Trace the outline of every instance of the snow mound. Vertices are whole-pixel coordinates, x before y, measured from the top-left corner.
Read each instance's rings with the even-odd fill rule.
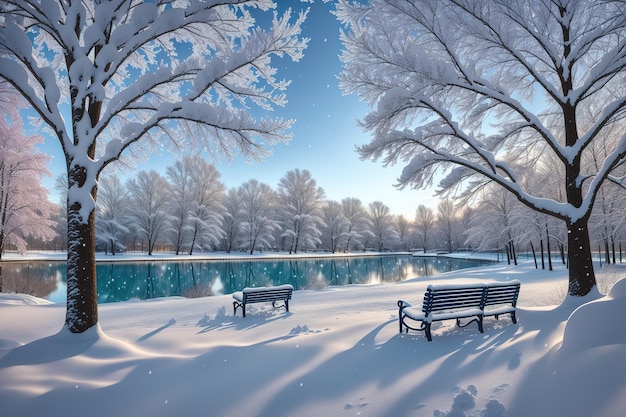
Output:
[[[615,283],[609,292],[608,296],[611,298],[616,299],[626,299],[626,279],[624,278]]]
[[[622,279],[615,284],[607,296],[585,304],[576,309],[570,316],[566,325],[563,338],[563,349],[574,351],[579,351],[595,347],[617,344],[626,344],[626,333],[616,330],[623,326],[622,320],[626,315],[626,279]]]
[[[47,300],[25,294],[11,293],[0,293],[0,304],[5,305],[41,305],[54,304]]]

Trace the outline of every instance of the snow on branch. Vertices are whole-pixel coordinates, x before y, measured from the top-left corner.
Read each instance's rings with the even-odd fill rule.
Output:
[[[238,149],[256,159],[266,153],[265,145],[288,140],[291,121],[266,118],[257,121],[251,115],[252,108],[271,110],[286,103],[285,90],[290,81],[277,79],[277,71],[272,65],[272,58],[287,56],[296,61],[301,58],[309,40],[299,36],[308,12],[302,12],[293,19],[291,8],[280,16],[275,13],[268,28],[259,28],[248,8],[266,11],[276,6],[272,1],[235,0],[224,2],[192,2],[179,5],[163,0],[147,3],[136,0],[119,0],[111,2],[77,2],[66,8],[55,1],[7,1],[2,11],[4,24],[0,32],[0,75],[13,84],[57,135],[68,157],[77,162],[85,153],[96,162],[92,167],[99,172],[132,144],[144,138],[152,142],[166,136],[174,140],[201,143],[230,156]],[[68,103],[72,117],[65,115]],[[111,146],[107,146],[110,137],[116,140]]]

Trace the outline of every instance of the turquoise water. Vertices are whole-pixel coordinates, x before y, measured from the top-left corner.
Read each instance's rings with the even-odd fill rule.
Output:
[[[410,255],[388,255],[380,256],[319,258],[188,261],[101,262],[97,264],[99,304],[136,299],[148,299],[171,296],[197,297],[210,295],[227,294],[249,287],[285,284],[292,284],[295,289],[315,289],[333,286],[398,282],[417,277],[430,277],[445,272],[491,264],[487,261],[454,259],[441,257],[414,257]],[[29,293],[56,302],[65,302],[66,292],[65,282],[66,266],[64,262],[50,262],[30,261],[26,263],[10,263],[2,266],[3,290]]]

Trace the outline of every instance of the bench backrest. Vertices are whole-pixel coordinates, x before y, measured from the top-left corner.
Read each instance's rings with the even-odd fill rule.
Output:
[[[289,300],[292,298],[293,287],[285,285],[283,286],[273,287],[247,288],[243,290],[243,297],[244,303],[248,303],[272,301]]]
[[[431,312],[451,310],[463,308],[481,308],[485,294],[485,290],[484,286],[468,287],[439,287],[429,286],[425,294],[422,309],[426,316]]]
[[[520,281],[510,281],[508,282],[500,282],[470,286],[457,285],[453,284],[447,285],[429,285],[424,295],[422,310],[427,317],[430,312],[445,311],[449,311],[457,309],[478,308],[483,310],[488,306],[505,304],[509,304],[515,307],[517,302],[520,288]]]
[[[520,288],[520,283],[517,281],[506,283],[493,283],[487,284],[488,292],[484,303],[484,307],[503,304],[509,304],[515,307],[518,299]]]

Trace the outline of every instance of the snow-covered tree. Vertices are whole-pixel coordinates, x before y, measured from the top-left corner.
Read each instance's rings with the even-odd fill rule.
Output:
[[[55,224],[51,219],[51,215],[54,211],[54,206],[48,199],[48,191],[41,183],[44,177],[50,175],[46,167],[49,157],[38,150],[37,145],[42,142],[42,137],[34,135],[24,137],[22,126],[19,120],[7,120],[6,115],[0,115],[0,260],[8,244],[12,244],[21,252],[25,252],[27,248],[26,237],[33,236],[45,241],[53,238],[55,234],[53,228]]]
[[[229,188],[224,198],[224,210],[221,228],[222,232],[223,245],[223,249],[229,253],[238,246],[242,238],[243,226],[243,222],[245,218],[242,208],[241,196],[238,192],[237,188]]]
[[[331,200],[327,200],[323,206],[321,211],[321,215],[323,224],[321,232],[321,240],[323,245],[332,253],[336,252],[347,238],[348,222],[343,212],[342,205],[337,201]]]
[[[170,208],[170,234],[177,256],[183,247],[187,247],[190,256],[196,247],[207,248],[218,245],[222,234],[221,225],[224,209],[222,204],[224,197],[224,184],[219,180],[220,174],[214,166],[198,155],[186,156],[182,161],[177,161],[166,169],[166,173],[171,185],[170,189],[171,193],[169,200]]]
[[[606,183],[602,186],[598,193],[598,198],[590,219],[590,228],[593,232],[592,237],[602,244],[605,255],[605,263],[616,262],[616,243],[620,237],[624,235],[626,223],[624,216],[626,208],[626,195],[618,185]]]
[[[220,226],[222,222],[224,209],[223,203],[225,187],[220,178],[220,174],[214,165],[210,164],[204,159],[198,156],[185,158],[191,180],[192,200],[189,222],[190,226],[191,238],[188,255],[192,254],[195,247],[210,248],[218,245],[222,236]]]
[[[140,171],[136,178],[128,180],[127,185],[128,192],[130,196],[130,204],[132,208],[129,214],[130,221],[138,231],[140,237],[144,238],[147,245],[148,255],[152,255],[156,243],[165,238],[165,236],[169,231],[169,224],[170,216],[168,210],[168,199],[171,194],[167,180],[155,170],[148,171]]]
[[[95,206],[98,177],[106,166],[119,158],[131,146],[135,152],[170,143],[175,148],[190,150],[201,147],[216,155],[232,156],[239,151],[252,158],[263,157],[269,145],[289,139],[290,120],[265,117],[256,120],[253,116],[255,109],[269,110],[286,103],[284,91],[290,82],[278,79],[271,58],[277,56],[299,60],[309,40],[300,38],[300,27],[307,16],[305,12],[292,20],[291,11],[267,21],[268,29],[260,28],[249,10],[265,13],[276,5],[270,0],[188,1],[154,0],[71,1],[59,0],[2,0],[0,4],[0,76],[13,85],[27,101],[62,147],[66,158],[68,179],[68,217],[67,302],[66,325],[72,332],[81,333],[98,322],[95,257]]]
[[[0,79],[0,115],[6,119],[17,123],[20,120],[19,109],[25,107],[25,103],[21,95],[7,81]]]
[[[380,201],[372,201],[368,207],[368,212],[371,224],[372,237],[376,250],[380,252],[391,247],[398,238],[397,232],[395,228],[394,216],[391,213],[389,207]]]
[[[274,240],[273,232],[279,229],[279,223],[276,219],[276,193],[270,186],[255,179],[252,179],[242,184],[238,189],[238,193],[240,196],[242,223],[242,237],[243,243],[249,250],[252,255],[256,249],[270,248]]]
[[[373,108],[362,121],[363,127],[374,135],[371,142],[359,148],[360,156],[389,164],[404,161],[406,165],[399,180],[399,186],[425,187],[443,174],[439,191],[444,195],[463,189],[469,193],[490,181],[504,187],[530,208],[561,219],[567,226],[569,269],[569,295],[582,296],[595,289],[588,221],[600,187],[608,179],[620,182],[612,173],[626,155],[626,136],[623,122],[626,105],[624,86],[626,75],[626,4],[622,1],[518,0],[369,0],[368,4],[339,0],[336,15],[348,28],[342,36],[344,69],[340,77],[343,91],[357,94]],[[537,159],[551,153],[565,174],[559,179],[564,198],[543,198],[524,186],[523,177],[532,172]],[[593,143],[606,140],[612,126],[617,126],[617,136],[597,169],[583,168],[582,159]],[[594,121],[582,124],[579,118],[585,108],[597,108]]]
[[[437,208],[437,225],[438,231],[448,252],[452,252],[454,244],[458,246],[458,242],[454,242],[454,235],[456,223],[456,212],[454,202],[450,199],[446,198],[439,201]]]
[[[416,210],[414,224],[419,243],[424,252],[430,249],[431,240],[435,230],[435,215],[433,209],[420,203]]]
[[[366,209],[360,199],[349,197],[341,201],[343,213],[348,223],[347,229],[345,233],[344,245],[344,251],[346,252],[355,249],[364,248],[366,240],[373,235],[371,228],[371,223]]]
[[[127,226],[128,204],[128,192],[118,175],[102,175],[99,182],[99,196],[96,207],[96,227],[97,239],[103,243],[106,248],[110,249],[112,255],[116,254],[118,250],[124,248],[121,242],[122,236],[130,231]]]
[[[408,251],[412,246],[412,238],[411,233],[413,226],[412,222],[403,215],[395,215],[395,224],[396,230],[398,237],[400,250]]]
[[[468,231],[467,243],[480,250],[490,250],[503,248],[506,252],[508,261],[517,263],[515,227],[516,222],[523,217],[520,213],[523,209],[513,194],[502,188],[492,185],[483,188],[478,206],[474,212],[471,221],[471,226]]]
[[[612,259],[615,263],[615,244],[618,238],[623,234],[625,225],[624,212],[626,205],[626,193],[619,189],[623,184],[604,183],[600,188],[590,219],[590,229],[592,233],[592,239],[596,240],[598,244],[604,247],[606,264],[611,262],[611,250],[613,254]],[[600,165],[607,157],[607,153],[615,146],[614,142],[620,138],[619,131],[614,131],[603,141],[598,141],[590,146],[589,152],[585,154],[584,165],[595,171],[601,169]],[[624,165],[616,169],[615,173],[623,176],[626,172]],[[588,113],[590,120],[594,119],[591,109]],[[613,130],[617,130],[618,126],[613,126]]]
[[[325,192],[317,183],[308,170],[295,169],[287,172],[279,181],[278,190],[279,204],[277,208],[280,214],[282,227],[282,237],[286,239],[290,254],[295,253],[302,247],[314,247],[321,243],[319,238],[321,222],[320,211],[325,198]]]
[[[170,214],[170,241],[174,247],[175,254],[179,255],[188,241],[191,232],[190,225],[190,219],[193,195],[192,190],[191,178],[186,161],[186,160],[179,160],[166,168],[166,176],[169,180],[170,186],[169,210]]]

